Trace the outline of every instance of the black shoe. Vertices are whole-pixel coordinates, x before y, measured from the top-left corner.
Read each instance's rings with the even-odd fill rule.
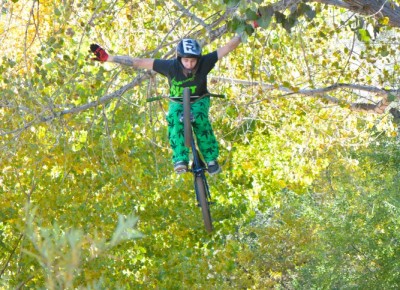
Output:
[[[177,174],[181,174],[187,172],[188,170],[188,162],[184,161],[179,161],[174,164],[174,170]]]
[[[210,175],[214,175],[221,172],[221,168],[216,160],[212,161],[211,161],[207,163],[208,169],[208,171]]]

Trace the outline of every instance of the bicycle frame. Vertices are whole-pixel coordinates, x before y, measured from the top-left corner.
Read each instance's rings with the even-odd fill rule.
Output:
[[[182,103],[184,112],[183,115],[185,146],[191,148],[193,156],[192,165],[189,171],[193,173],[194,179],[194,187],[197,201],[199,206],[201,207],[204,224],[207,232],[212,232],[213,229],[210,211],[209,207],[211,203],[211,196],[205,173],[207,169],[205,162],[201,159],[193,133],[190,115],[190,104],[191,102],[190,89],[186,87],[183,92],[183,102],[181,97],[159,96],[147,99],[147,102],[150,102],[163,99],[165,98],[170,100],[170,101]],[[207,94],[200,96],[191,96],[196,101],[208,96],[210,97],[225,98],[225,95],[207,93]]]

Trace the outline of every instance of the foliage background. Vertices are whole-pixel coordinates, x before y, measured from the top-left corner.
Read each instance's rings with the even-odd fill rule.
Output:
[[[293,1],[278,11],[281,2],[263,1],[181,1],[1,1],[0,41],[2,56],[0,62],[1,169],[0,178],[0,288],[91,289],[118,288],[122,289],[155,288],[266,289],[398,288],[400,283],[399,144],[396,114],[398,107],[398,28],[388,25],[389,18],[355,14],[346,9],[322,4]],[[215,230],[211,235],[205,233],[195,202],[191,177],[172,175],[165,120],[166,102],[147,103],[145,98],[167,93],[168,87],[163,77],[110,64],[93,63],[87,50],[91,42],[99,43],[112,53],[144,57],[171,57],[177,41],[187,35],[197,36],[204,44],[205,52],[212,51],[230,39],[235,32],[245,31],[245,42],[215,67],[210,78],[210,91],[227,95],[225,100],[213,100],[211,116],[220,144],[223,173],[209,180],[215,204],[212,208]],[[365,104],[376,107],[383,98],[373,90],[389,90],[390,106],[379,114],[371,113]],[[244,20],[254,19],[258,7],[264,7],[261,28],[254,32]],[[349,85],[324,93],[316,93],[320,89],[343,83]],[[269,16],[269,7],[274,7],[278,13]],[[381,29],[375,36],[370,28]]]

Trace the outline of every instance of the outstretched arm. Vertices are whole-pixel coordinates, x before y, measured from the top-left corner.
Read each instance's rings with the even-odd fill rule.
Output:
[[[236,48],[241,42],[241,37],[238,35],[237,35],[234,37],[227,43],[223,46],[217,49],[218,58],[219,60],[228,54]]]
[[[242,41],[241,35],[239,34],[234,37],[224,46],[217,49],[218,58],[219,60],[228,54],[236,48],[238,47],[238,46]],[[255,29],[259,27],[259,26],[258,22],[255,19],[251,24],[254,30]],[[261,15],[260,12],[257,12],[258,17],[262,16]]]
[[[131,56],[119,56],[109,55],[103,48],[96,44],[91,44],[90,49],[96,57],[92,59],[95,60],[102,62],[111,62],[118,63],[124,65],[130,66],[134,68],[148,69],[152,69],[153,67],[154,59],[144,58],[144,59],[129,57]]]
[[[138,58],[134,58],[129,56],[119,56],[109,55],[108,60],[106,61],[111,62],[118,63],[124,65],[130,66],[134,68],[146,69],[150,69],[149,70],[153,68],[154,59],[146,58],[142,59]]]

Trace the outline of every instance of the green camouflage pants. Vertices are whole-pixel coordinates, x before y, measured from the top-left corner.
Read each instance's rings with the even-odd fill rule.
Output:
[[[217,159],[219,153],[218,144],[208,117],[210,102],[210,98],[206,97],[196,102],[191,104],[191,111],[194,118],[193,129],[199,149],[206,162],[209,162]],[[173,153],[172,159],[174,163],[181,161],[189,161],[189,150],[184,143],[184,131],[183,124],[180,120],[183,110],[182,104],[174,102],[169,102],[169,110],[166,118],[168,123],[168,134],[169,140]]]

